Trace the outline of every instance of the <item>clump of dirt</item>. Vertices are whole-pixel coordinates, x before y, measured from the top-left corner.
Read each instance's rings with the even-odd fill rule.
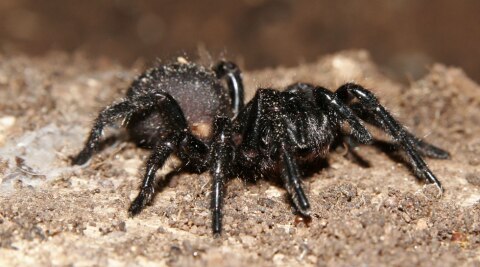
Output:
[[[435,65],[427,76],[406,86],[386,78],[364,51],[348,51],[325,57],[314,63],[288,68],[268,69],[244,73],[248,100],[259,86],[280,88],[297,81],[316,83],[334,89],[345,82],[352,81],[365,85],[378,95],[382,103],[413,132],[453,153],[450,160],[427,160],[431,168],[447,190],[441,197],[435,187],[416,180],[404,161],[377,147],[359,145],[353,151],[363,164],[340,149],[331,151],[326,164],[313,173],[305,171],[304,184],[312,206],[312,220],[305,220],[295,215],[284,191],[276,182],[261,180],[251,184],[237,178],[229,182],[225,202],[224,233],[218,240],[212,237],[209,207],[211,186],[209,174],[176,174],[159,190],[153,202],[138,217],[128,217],[127,210],[138,189],[142,168],[148,152],[120,139],[93,158],[88,166],[71,168],[68,157],[81,149],[95,115],[104,106],[122,97],[132,79],[142,71],[138,68],[126,69],[107,60],[90,60],[78,55],[52,54],[42,58],[13,57],[1,56],[0,64],[0,266],[39,265],[100,265],[241,266],[276,266],[280,265],[335,266],[369,265],[378,266],[468,266],[480,264],[480,191],[477,168],[480,163],[480,140],[477,136],[480,118],[477,112],[480,88],[459,69]],[[381,139],[387,137],[372,129]]]

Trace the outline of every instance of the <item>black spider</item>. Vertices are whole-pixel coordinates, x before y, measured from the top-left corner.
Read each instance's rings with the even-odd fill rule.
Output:
[[[153,150],[146,164],[146,170],[140,191],[129,210],[131,215],[138,214],[153,197],[155,172],[163,166],[167,158],[173,153],[191,170],[198,172],[210,171],[213,180],[212,201],[212,224],[214,234],[221,234],[222,200],[226,181],[233,177],[249,177],[280,176],[296,209],[301,215],[308,216],[310,206],[301,184],[299,165],[326,157],[335,138],[350,135],[359,142],[365,144],[371,143],[372,136],[360,120],[364,120],[382,129],[405,151],[416,176],[434,184],[442,191],[441,184],[427,166],[421,156],[437,158],[449,158],[448,152],[422,141],[411,134],[390,115],[371,92],[356,84],[350,83],[343,85],[335,92],[308,84],[298,83],[291,85],[282,92],[270,89],[259,89],[252,100],[243,107],[243,86],[239,69],[232,62],[220,62],[212,70],[190,63],[174,63],[154,68],[137,78],[130,87],[125,99],[102,110],[96,120],[83,150],[73,158],[73,164],[85,164],[98,149],[103,128],[108,124],[124,118],[130,137],[139,145]],[[222,77],[227,81],[228,89],[221,84]],[[350,130],[345,132],[346,125]]]

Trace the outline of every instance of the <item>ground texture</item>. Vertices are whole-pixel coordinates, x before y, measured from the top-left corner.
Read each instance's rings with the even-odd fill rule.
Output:
[[[107,147],[85,167],[69,167],[69,156],[80,150],[93,120],[99,110],[122,96],[132,79],[142,71],[142,67],[124,68],[108,60],[88,60],[79,55],[51,54],[42,58],[0,56],[0,266],[36,265],[41,266],[131,266],[135,265],[202,266],[270,266],[291,265],[314,266],[480,266],[480,138],[477,133],[480,129],[480,88],[459,69],[438,65],[431,66],[428,76],[407,85],[400,84],[385,77],[364,51],[350,51],[324,57],[313,63],[290,68],[275,68],[244,73],[248,98],[252,97],[256,88],[269,86],[280,88],[295,81],[313,82],[333,89],[347,81],[361,83],[376,93],[384,105],[415,134],[451,152],[451,160],[427,160],[430,167],[443,183],[446,190],[441,197],[435,187],[416,180],[405,161],[395,152],[372,146],[360,146],[351,151],[340,148],[333,150],[323,166],[305,175],[304,184],[312,205],[312,219],[309,224],[295,216],[283,189],[271,181],[245,182],[237,178],[229,182],[225,203],[224,234],[216,240],[211,236],[209,207],[210,181],[208,174],[183,174],[175,176],[158,192],[153,203],[135,218],[128,217],[127,210],[138,189],[144,161],[149,153],[126,142],[118,141]],[[371,129],[380,140],[389,140],[381,132]],[[116,134],[115,130],[106,133]]]

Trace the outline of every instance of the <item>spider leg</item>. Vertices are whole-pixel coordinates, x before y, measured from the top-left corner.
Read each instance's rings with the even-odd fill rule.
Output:
[[[349,124],[351,128],[352,134],[359,142],[364,144],[368,144],[372,142],[372,137],[370,133],[361,122],[355,115],[351,109],[333,93],[325,88],[321,87],[316,87],[313,91],[314,96],[318,103],[327,106],[329,111],[333,116],[329,117],[336,117],[340,121],[345,121]]]
[[[242,145],[252,149],[257,148],[260,137],[262,112],[264,111],[264,107],[266,102],[268,102],[268,98],[275,92],[271,90],[263,89],[259,89],[252,100],[248,104],[239,114],[239,115],[234,121],[235,131],[240,133],[243,137]]]
[[[232,127],[230,119],[226,117],[219,117],[221,116],[215,118],[214,126],[213,142],[211,146],[211,150],[210,159],[211,163],[210,170],[213,180],[212,197],[211,201],[213,234],[220,235],[222,228],[222,213],[224,193],[224,184],[231,174],[234,152],[234,145],[231,137],[232,133],[231,131]]]
[[[281,175],[284,185],[291,197],[295,207],[303,216],[309,216],[310,205],[302,187],[301,182],[300,175],[298,171],[298,167],[296,162],[293,156],[288,150],[285,143],[282,143],[281,148],[281,161],[283,166]]]
[[[416,176],[435,184],[439,189],[443,191],[440,181],[435,176],[430,170],[425,162],[424,162],[416,148],[416,145],[409,134],[378,101],[372,93],[359,85],[351,83],[348,83],[342,86],[334,93],[345,102],[347,102],[353,97],[357,98],[364,109],[375,118],[381,128],[389,134],[393,139],[396,142],[404,149],[411,163]]]
[[[171,140],[163,142],[155,147],[148,160],[146,166],[146,171],[143,179],[141,188],[139,193],[129,208],[129,212],[132,216],[138,214],[150,201],[153,195],[154,191],[154,185],[155,175],[158,169],[163,166],[166,160],[170,155],[173,151],[175,146],[176,141],[175,138],[171,138]]]
[[[232,110],[235,118],[242,109],[244,105],[243,100],[244,102],[244,91],[243,82],[241,77],[241,73],[237,65],[231,62],[225,61],[220,61],[213,69],[218,79],[226,77],[227,79],[227,84],[229,88],[230,92],[230,96],[232,101]]]
[[[158,169],[163,166],[167,159],[175,149],[186,150],[194,152],[200,152],[205,149],[205,145],[198,140],[190,133],[186,119],[180,107],[173,97],[167,93],[162,94],[156,94],[157,102],[156,108],[167,114],[168,114],[168,123],[175,129],[175,133],[170,136],[160,143],[155,146],[147,162],[146,171],[144,175],[140,192],[130,206],[129,211],[131,215],[135,215],[139,213],[152,198],[154,191],[154,185],[155,175]]]
[[[325,107],[329,113],[329,119],[338,122],[336,123],[346,122],[349,124],[352,134],[360,143],[367,144],[371,143],[372,139],[372,136],[362,123],[355,115],[351,109],[333,93],[327,89],[322,87],[316,87],[310,84],[304,83],[297,83],[290,85],[287,89],[287,91],[295,93],[301,92],[306,97],[314,102],[321,108]]]
[[[308,101],[301,101],[305,99],[303,99],[297,95],[289,96],[289,91],[283,96],[287,96],[282,104],[286,110],[295,111],[283,117],[283,120],[288,138],[293,146],[300,150],[309,151],[310,149],[308,136],[307,129],[309,121],[308,113],[306,111],[311,107]]]
[[[87,162],[96,151],[98,147],[103,130],[105,126],[121,118],[127,117],[127,116],[135,111],[137,107],[127,100],[124,101],[111,106],[107,107],[101,111],[94,123],[89,136],[82,151],[72,158],[72,165],[82,165]]]
[[[424,156],[440,159],[446,159],[450,158],[449,152],[442,149],[426,142],[413,135],[413,134],[404,129],[406,133],[406,137],[409,138],[414,145],[417,150]],[[361,104],[357,103],[353,103],[351,106],[352,110],[363,120],[377,127],[381,128],[381,124],[375,120],[375,117],[370,114]]]
[[[95,121],[89,136],[81,152],[72,158],[72,165],[81,165],[86,163],[96,151],[99,145],[104,127],[122,118],[126,118],[135,113],[153,107],[168,114],[169,122],[174,127],[180,128],[184,125],[187,125],[186,120],[181,109],[171,95],[167,93],[160,93],[152,95],[148,95],[136,98],[126,100],[108,107],[102,110]]]

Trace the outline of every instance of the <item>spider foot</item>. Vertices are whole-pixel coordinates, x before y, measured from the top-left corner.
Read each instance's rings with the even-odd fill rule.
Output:
[[[444,190],[443,187],[440,182],[435,176],[434,174],[429,171],[425,173],[426,179],[428,183],[434,184],[437,188],[440,194],[443,194]]]
[[[309,202],[305,203],[304,202],[303,206],[297,206],[298,208],[297,207],[297,212],[302,216],[306,217],[310,217],[311,216],[310,211],[310,207],[308,203]],[[300,204],[295,204],[298,205]]]
[[[222,216],[220,211],[219,210],[215,210],[217,211],[214,211],[212,221],[213,233],[215,237],[219,237],[221,236],[222,226]]]
[[[89,150],[83,149],[85,150],[83,150],[75,156],[72,156],[70,157],[72,166],[73,165],[83,165],[88,162],[92,155],[92,152]]]
[[[133,202],[132,203],[129,209],[129,212],[130,216],[134,216],[140,213],[145,206],[149,203],[152,198],[154,192],[154,188],[142,188],[140,192]]]

